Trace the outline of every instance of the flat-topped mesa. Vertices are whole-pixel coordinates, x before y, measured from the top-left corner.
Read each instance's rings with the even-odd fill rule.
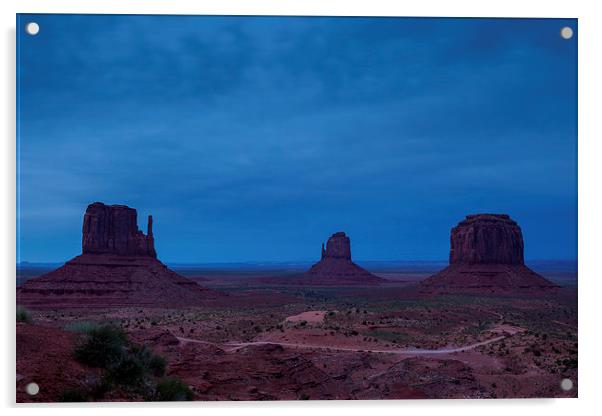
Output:
[[[469,215],[451,230],[449,266],[421,282],[420,286],[425,293],[453,293],[460,292],[483,293],[537,293],[557,288],[557,286],[524,265],[524,246],[522,232],[518,224],[505,214],[476,214]]]
[[[130,256],[147,256],[156,258],[152,228],[152,216],[148,216],[148,223],[147,236],[137,228],[137,210],[123,205],[106,205],[100,202],[95,202],[87,207],[84,217],[82,232],[82,254],[110,254]]]
[[[524,246],[522,232],[518,224],[505,214],[477,214],[468,216],[451,230],[450,264],[503,264],[524,265]]]

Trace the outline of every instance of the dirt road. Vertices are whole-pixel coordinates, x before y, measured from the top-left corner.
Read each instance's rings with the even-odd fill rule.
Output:
[[[297,343],[292,343],[276,341],[238,342],[229,342],[222,344],[217,344],[204,341],[187,338],[177,337],[181,344],[190,343],[196,343],[214,345],[226,351],[234,351],[248,346],[261,345],[279,345],[284,347],[295,348],[321,350],[332,352],[336,351],[347,352],[364,352],[403,355],[413,356],[420,355],[427,355],[446,354],[470,350],[485,345],[500,341],[508,337],[510,335],[502,335],[487,340],[459,347],[449,347],[438,349],[371,349],[355,347],[333,347],[322,345],[317,345]]]

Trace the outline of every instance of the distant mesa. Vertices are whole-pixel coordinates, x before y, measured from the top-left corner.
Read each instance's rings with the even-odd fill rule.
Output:
[[[559,287],[524,265],[524,246],[522,232],[518,224],[506,214],[476,214],[468,216],[451,230],[449,266],[421,282],[421,291],[426,292],[475,292],[479,293],[522,292],[532,292],[553,289]]]
[[[137,213],[135,209],[122,205],[106,205],[100,202],[96,202],[88,206],[84,215],[82,234],[82,254],[70,260],[57,269],[42,276],[28,281],[17,289],[17,300],[19,304],[35,307],[78,307],[159,306],[194,306],[217,294],[174,272],[157,259],[152,228],[153,223],[152,216],[148,216],[148,226],[146,235],[137,227]]]
[[[376,284],[387,281],[386,280],[374,275],[352,262],[351,257],[351,249],[349,237],[343,232],[337,232],[330,237],[325,246],[322,244],[321,260],[315,264],[306,272],[306,276],[312,283],[319,284],[347,283],[352,284]]]

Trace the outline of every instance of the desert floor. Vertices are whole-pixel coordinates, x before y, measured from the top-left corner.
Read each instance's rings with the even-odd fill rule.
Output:
[[[73,356],[73,350],[81,335],[72,329],[83,323],[111,323],[122,328],[133,342],[144,346],[167,359],[167,376],[178,377],[190,387],[196,400],[391,399],[458,398],[577,397],[577,306],[576,283],[556,292],[538,296],[444,295],[426,297],[417,293],[414,285],[429,274],[421,273],[380,273],[391,282],[376,286],[320,286],[306,287],[272,280],[276,273],[198,270],[185,270],[186,274],[204,286],[222,292],[225,296],[199,308],[169,309],[146,308],[31,310],[31,323],[17,323],[17,401],[58,401],[68,391],[89,389],[101,376],[98,370],[78,363]],[[104,395],[100,400],[143,400],[137,391],[121,388]],[[32,382],[40,385],[40,393],[34,397],[25,394],[25,386]],[[566,377],[573,382],[573,388],[566,392],[559,386]]]

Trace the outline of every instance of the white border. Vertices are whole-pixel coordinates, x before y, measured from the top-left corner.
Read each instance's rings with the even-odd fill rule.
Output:
[[[351,415],[363,415],[372,410],[384,414],[406,413],[460,415],[477,414],[499,415],[527,411],[549,415],[588,414],[600,407],[600,360],[602,346],[599,321],[602,272],[599,260],[602,213],[600,193],[601,163],[600,142],[602,138],[600,109],[597,98],[602,96],[601,84],[602,64],[600,55],[602,20],[593,1],[562,1],[528,2],[524,0],[510,0],[494,2],[462,0],[399,1],[311,0],[221,0],[188,2],[184,0],[147,1],[133,0],[78,1],[72,0],[27,0],[15,1],[5,0],[0,3],[3,28],[1,71],[3,98],[0,102],[3,129],[1,174],[2,198],[0,224],[1,235],[0,248],[4,302],[2,356],[2,373],[0,377],[0,402],[12,412],[38,413],[43,409],[53,414],[81,414],[82,407],[58,405],[27,407],[14,405],[14,370],[15,366],[14,335],[15,189],[15,13],[121,13],[144,14],[233,14],[238,15],[261,14],[288,15],[443,16],[514,17],[564,17],[579,18],[579,321],[579,399],[568,400],[410,401],[333,402],[209,403],[150,405],[90,405],[85,410],[87,415],[106,414],[108,410],[117,414],[143,413],[160,415],[167,411],[189,414],[207,413],[256,415],[274,414],[301,415],[331,413],[336,409]]]

